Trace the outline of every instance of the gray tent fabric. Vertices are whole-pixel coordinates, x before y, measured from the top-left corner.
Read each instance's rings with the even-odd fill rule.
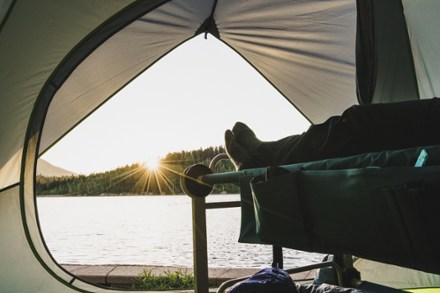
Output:
[[[285,1],[274,1],[270,6],[264,5],[265,1],[248,1],[242,4],[232,1],[218,1],[213,15],[222,41],[231,47],[246,59],[286,96],[296,96],[298,100],[295,105],[302,113],[307,112],[310,120],[321,121],[330,115],[342,112],[346,106],[356,103],[355,93],[354,70],[355,4],[351,1],[338,1],[323,5],[321,1],[297,1],[295,9],[289,10]],[[84,115],[83,111],[97,107],[113,93],[178,45],[191,38],[211,13],[213,1],[171,1],[143,16],[109,39],[78,66],[57,92],[54,97],[48,112],[40,148],[42,151],[52,144],[64,133],[79,122]],[[329,10],[341,17],[329,19],[330,25],[324,25],[320,22],[313,22],[313,18],[326,19]],[[261,23],[270,24],[270,27],[256,31],[253,29]],[[339,102],[332,99],[319,99],[330,92]],[[308,27],[304,30],[304,23],[313,23],[315,27]],[[312,88],[306,91],[303,83],[308,83]],[[265,13],[258,13],[259,7],[264,7]],[[302,42],[285,42],[291,38]],[[239,20],[233,17],[234,13],[240,16]],[[292,27],[292,30],[284,30],[283,27]],[[138,37],[154,35],[155,38]],[[317,31],[312,36],[309,31]],[[184,5],[187,9],[180,11]]]
[[[383,1],[372,0],[364,1],[358,0],[358,4],[356,65],[357,69],[357,92],[360,103],[378,103],[430,98],[435,96],[439,84],[433,81],[440,76],[437,59],[427,57],[440,49],[439,39],[432,36],[438,35],[437,26],[432,15],[438,12],[438,2],[434,0],[422,1],[401,1],[397,0]]]
[[[359,70],[357,71],[358,91],[358,97],[361,103],[368,104],[373,102],[378,103],[382,102],[411,100],[419,97],[408,34],[406,28],[403,7],[401,1],[389,0],[391,1],[358,1],[358,6],[364,9],[358,9],[358,32],[357,39],[358,45],[356,65]]]
[[[5,0],[0,3],[0,233],[5,236],[0,239],[0,288],[2,292],[105,292],[106,290],[76,279],[57,264],[47,250],[39,229],[34,193],[35,167],[37,158],[132,80],[181,44],[200,34],[207,33],[217,38],[240,55],[287,99],[298,110],[313,123],[319,123],[356,103],[385,102],[440,96],[440,60],[437,56],[440,46],[436,23],[440,2],[435,0],[414,1],[400,0],[333,0],[329,1],[307,0],[253,0],[166,0],[46,1]]]

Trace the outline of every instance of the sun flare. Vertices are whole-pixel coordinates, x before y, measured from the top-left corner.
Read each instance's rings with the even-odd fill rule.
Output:
[[[134,172],[136,173],[140,172],[140,176],[141,175],[135,185],[135,188],[140,188],[141,193],[152,194],[165,194],[169,192],[174,195],[174,183],[168,178],[168,174],[173,173],[179,174],[178,173],[167,167],[160,157],[156,157],[149,157],[143,161],[139,168]]]
[[[160,158],[158,157],[150,157],[145,160],[143,164],[146,169],[153,171],[155,171],[159,169],[161,164],[160,162]]]

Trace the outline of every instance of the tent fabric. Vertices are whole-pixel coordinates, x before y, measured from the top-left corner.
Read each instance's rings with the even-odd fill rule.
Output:
[[[185,41],[191,38],[211,11],[211,6],[208,1],[202,0],[185,1],[187,9],[180,11],[183,5],[182,1],[170,2],[141,17],[110,38],[84,60],[70,75],[56,93],[49,108],[41,141],[40,152],[44,150],[55,142],[67,131],[87,116],[91,109],[95,109],[116,92],[135,77],[153,64],[164,55]],[[154,97],[145,97],[153,102]]]
[[[0,194],[0,230],[3,236],[0,239],[0,244],[2,248],[2,264],[0,267],[0,274],[1,278],[0,287],[2,292],[78,292],[68,288],[60,282],[53,282],[51,275],[47,274],[43,268],[35,257],[24,236],[24,232],[20,214],[20,203],[18,195],[19,191],[19,187],[15,187],[5,191]]]
[[[341,113],[348,106],[356,103],[354,55],[355,37],[356,7],[354,1],[271,1],[270,5],[264,0],[257,1],[219,1],[214,15],[220,34],[221,40],[230,46],[247,60],[282,93],[307,117],[314,123],[322,122],[329,116]],[[262,23],[266,23],[265,27],[255,30]]]
[[[10,12],[11,4],[14,2],[11,0],[5,0],[0,3],[0,29],[8,13],[9,10]]]
[[[0,170],[0,190],[7,187],[11,186],[17,183],[20,175],[21,160],[22,154],[23,149],[19,149]]]
[[[439,85],[436,81],[440,76],[438,58],[433,57],[440,48],[440,39],[432,37],[439,34],[435,20],[435,15],[438,10],[439,2],[434,0],[422,1],[399,0],[381,1],[369,0],[367,1],[357,1],[358,6],[356,63],[357,71],[357,92],[360,103],[374,103],[432,98],[439,95]]]
[[[289,10],[285,1],[274,1],[268,7],[264,1],[247,1],[240,5],[235,1],[218,1],[214,15],[221,40],[233,48],[247,60],[281,91],[287,96],[297,96],[296,107],[314,121],[322,121],[330,115],[341,113],[346,106],[356,103],[355,94],[354,71],[355,6],[353,1],[332,1],[325,5],[320,1],[298,1],[294,10]],[[46,120],[40,148],[41,153],[87,114],[105,101],[113,93],[178,45],[191,38],[210,14],[215,1],[195,0],[169,2],[135,21],[103,44],[78,66],[54,96]],[[313,23],[314,18],[327,19],[330,12],[335,13],[342,16],[323,22],[319,22],[305,29],[304,23]],[[262,23],[271,24],[268,28],[255,31],[255,27]],[[319,99],[331,92],[334,99]],[[309,83],[313,88],[305,90],[304,83]],[[241,17],[237,19],[233,17],[232,9]],[[265,6],[265,13],[258,13],[261,6]],[[282,27],[292,27],[292,30],[283,30]],[[287,39],[299,40],[290,44]],[[318,32],[311,36],[310,31]],[[187,9],[179,11],[184,5]],[[145,37],[153,34],[155,38]],[[292,15],[292,11],[299,16]]]
[[[117,1],[108,1],[100,7],[96,4],[88,3],[83,3],[79,1],[38,2],[14,1],[13,8],[9,13],[7,20],[0,29],[0,86],[1,90],[0,109],[1,124],[0,135],[0,169],[4,166],[16,153],[23,146],[30,115],[40,92],[48,81],[52,73],[66,56],[89,34],[104,21],[125,7],[129,2]],[[19,182],[17,177],[14,182]]]
[[[438,27],[434,16],[438,11],[438,1],[434,0],[421,1],[418,3],[408,0],[404,0],[402,3],[404,7],[405,15],[414,63],[420,98],[429,98],[439,95],[440,86],[438,82],[440,75],[440,59],[435,57],[440,49],[440,40],[434,36],[438,36]]]
[[[366,44],[363,46],[359,46],[357,64],[359,69],[357,78],[359,86],[358,97],[361,103],[368,104],[373,102],[377,103],[384,102],[412,100],[410,99],[419,98],[408,35],[405,23],[404,13],[402,4],[400,0],[391,0],[387,1],[358,1],[360,6],[365,9],[359,10],[359,15],[358,30],[363,33],[358,35],[358,40],[359,44]]]
[[[437,287],[440,283],[440,275],[432,274],[401,267],[359,258],[356,258],[353,264],[356,269],[362,273],[362,278],[366,280],[375,280],[376,283],[394,288],[412,288]]]
[[[106,290],[75,279],[59,267],[48,252],[39,232],[34,193],[34,171],[37,158],[124,86],[180,44],[202,33],[211,33],[240,55],[313,123],[318,123],[358,102],[356,94],[368,87],[367,100],[362,97],[361,102],[389,102],[404,99],[430,98],[440,95],[439,76],[439,60],[436,53],[440,47],[436,23],[440,2],[433,0],[416,1],[348,0],[319,1],[315,0],[254,0],[175,0],[37,1],[7,0],[0,2],[0,205],[2,221],[0,232],[11,237],[2,237],[0,255],[2,259],[0,285],[1,291],[20,292],[102,292]],[[360,38],[359,31],[371,32],[372,38]],[[365,80],[367,87],[362,87]]]

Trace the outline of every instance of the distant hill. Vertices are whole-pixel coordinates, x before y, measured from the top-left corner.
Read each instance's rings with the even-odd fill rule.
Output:
[[[69,171],[59,167],[55,166],[48,162],[42,159],[39,159],[37,165],[37,175],[50,176],[54,176],[58,177],[65,176],[77,175],[76,173]]]

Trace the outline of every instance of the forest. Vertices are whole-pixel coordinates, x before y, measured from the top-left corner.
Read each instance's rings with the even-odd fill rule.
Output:
[[[217,154],[226,152],[222,146],[203,149],[188,151],[173,152],[160,159],[158,168],[153,170],[140,163],[136,163],[120,167],[116,169],[100,173],[95,173],[88,175],[83,175],[56,177],[50,177],[39,175],[36,178],[36,194],[40,196],[49,195],[87,196],[106,195],[173,195],[184,194],[180,185],[181,174],[187,167],[197,163],[201,163],[208,166],[210,162]],[[233,184],[224,184],[214,186],[213,193],[239,193],[239,189],[237,185]],[[233,164],[228,160],[220,160],[216,167],[216,172],[229,172],[235,170]]]

